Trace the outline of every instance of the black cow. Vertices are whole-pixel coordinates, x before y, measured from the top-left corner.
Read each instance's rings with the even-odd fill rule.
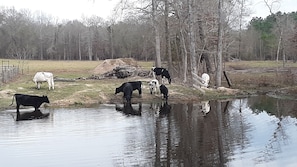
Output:
[[[160,93],[164,95],[163,96],[166,100],[167,102],[168,98],[168,89],[163,83],[160,87]]]
[[[33,106],[35,109],[36,112],[37,110],[41,105],[41,104],[45,102],[46,103],[50,103],[48,97],[46,96],[39,96],[31,95],[19,94],[15,94],[12,100],[12,102],[11,106],[13,103],[14,98],[15,98],[17,106],[16,107],[18,113],[20,105],[27,106]]]
[[[49,113],[44,114],[38,109],[36,110],[35,110],[31,112],[25,112],[21,114],[18,110],[17,113],[16,121],[31,120],[36,119],[40,119],[47,118],[49,115]]]
[[[171,78],[169,73],[168,70],[164,69],[166,68],[152,67],[152,70],[155,74],[157,76],[161,75],[161,76],[163,80],[164,75],[168,80],[169,84],[171,84]]]
[[[126,100],[128,104],[129,102],[130,104],[132,95],[133,89],[132,84],[130,83],[126,83],[123,88],[123,92],[124,94],[123,96]]]
[[[126,82],[124,83],[119,87],[115,89],[115,94],[122,92],[124,92],[123,90],[125,86],[125,84],[129,83],[130,84],[132,85],[132,89],[134,89],[131,91],[138,90],[140,96],[142,93],[142,88],[141,90],[142,82],[140,81],[132,81],[130,82]]]

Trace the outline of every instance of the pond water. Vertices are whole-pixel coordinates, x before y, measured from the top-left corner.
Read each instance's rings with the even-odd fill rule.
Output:
[[[297,103],[293,100],[283,100],[265,96],[259,96],[243,99],[239,99],[228,101],[217,101],[183,104],[147,103],[127,105],[119,104],[105,104],[92,108],[77,108],[41,109],[41,113],[49,113],[48,117],[41,119],[18,121],[29,117],[22,110],[20,115],[15,114],[15,110],[0,111],[0,166],[18,167],[25,166],[36,167],[69,166],[73,167],[94,166],[226,166],[234,167],[243,166],[263,166],[276,167],[283,166],[297,166]]]

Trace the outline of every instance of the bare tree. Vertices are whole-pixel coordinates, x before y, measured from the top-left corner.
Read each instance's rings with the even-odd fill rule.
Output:
[[[166,46],[166,53],[168,60],[168,66],[169,70],[172,70],[172,58],[171,49],[170,34],[168,22],[169,8],[169,3],[168,1],[170,0],[164,0],[165,6],[165,10],[164,14],[165,18],[164,17],[165,23],[165,30]]]
[[[218,7],[218,39],[218,46],[217,57],[216,80],[216,86],[219,87],[221,86],[222,67],[222,61],[223,43],[223,17],[222,13],[223,5],[223,0],[219,0]]]
[[[188,0],[189,24],[189,34],[190,48],[191,70],[192,76],[196,75],[198,71],[197,70],[196,52],[195,35],[194,23],[195,19],[195,15],[193,7],[194,8],[195,1],[193,0]]]
[[[161,67],[161,51],[160,44],[161,46],[160,35],[157,21],[156,16],[157,5],[156,0],[152,0],[152,23],[154,28],[155,36],[155,49],[156,59],[155,66],[157,67]]]
[[[283,27],[281,22],[281,17],[276,14],[274,14],[273,9],[274,11],[274,8],[278,5],[280,5],[280,1],[282,0],[263,0],[265,4],[269,10],[269,11],[271,15],[275,15],[276,21],[276,25],[278,30],[279,35],[277,49],[276,57],[276,61],[278,62],[280,51],[282,48],[283,31]],[[285,56],[283,53],[283,65],[285,62]]]

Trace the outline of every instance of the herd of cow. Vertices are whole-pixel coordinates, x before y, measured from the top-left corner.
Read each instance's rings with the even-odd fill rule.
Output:
[[[164,68],[152,67],[151,71],[152,69],[154,79],[153,79],[148,83],[149,85],[150,92],[151,94],[155,93],[159,93],[163,95],[163,97],[166,101],[167,103],[168,97],[168,89],[164,84],[163,79],[164,77],[168,79],[168,83],[171,84],[171,78],[169,72]],[[36,115],[41,115],[39,114],[40,112],[39,107],[44,103],[50,103],[50,102],[47,96],[40,96],[21,94],[15,94],[12,101],[12,105],[15,98],[16,104],[16,109],[19,117],[19,109],[21,105],[26,106],[30,106],[34,107],[33,116],[35,113],[39,113]],[[140,81],[133,81],[129,82],[124,83],[119,87],[115,89],[115,94],[122,92],[123,92],[123,99],[124,97],[126,103],[131,103],[132,94],[134,90],[138,90],[139,95],[143,94],[142,93],[142,82]],[[49,90],[54,90],[54,81],[53,74],[49,72],[37,72],[33,78],[34,83],[35,82],[37,89],[40,89],[40,84],[43,82],[47,82],[49,87]],[[156,76],[160,76],[162,81],[162,83],[160,86],[158,79],[157,81]],[[26,118],[29,119],[31,118]]]
[[[153,67],[152,70],[154,75],[154,79],[149,82],[149,86],[150,92],[151,94],[160,92],[160,94],[162,94],[164,99],[167,101],[168,99],[168,89],[163,83],[163,79],[164,77],[168,79],[168,83],[171,84],[171,78],[169,72],[165,68],[161,68]],[[139,95],[141,96],[142,92],[142,82],[140,81],[130,81],[132,82],[127,82],[123,83],[120,87],[116,88],[115,93],[116,94],[122,92],[123,92],[123,97],[126,101],[126,102],[130,103],[131,101],[132,94],[134,90],[138,90]],[[159,86],[159,82],[156,78],[156,76],[161,76],[162,82],[161,86],[160,84]]]

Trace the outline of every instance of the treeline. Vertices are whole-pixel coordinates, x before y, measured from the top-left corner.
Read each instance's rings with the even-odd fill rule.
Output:
[[[249,23],[247,29],[244,33],[244,39],[242,42],[245,48],[241,51],[242,53],[242,59],[253,60],[290,60],[297,61],[297,12],[286,13],[278,12],[275,14],[271,14],[265,18],[257,17],[252,19]]]
[[[0,54],[2,58],[22,59],[53,60],[96,60],[110,58],[126,57],[144,60],[152,59],[154,46],[151,40],[152,36],[149,24],[133,19],[129,19],[113,24],[103,20],[102,18],[94,16],[89,18],[83,18],[83,21],[74,20],[58,22],[58,20],[41,13],[32,14],[31,11],[25,10],[18,11],[13,8],[0,8]]]
[[[99,17],[82,18],[81,20],[61,21],[41,13],[31,13],[31,11],[23,10],[18,11],[13,8],[0,8],[0,56],[4,58],[50,60],[100,60],[110,58],[128,57],[140,60],[154,60],[156,52],[156,36],[152,23],[151,8],[145,8],[142,6],[127,10],[130,15],[128,15],[120,21],[106,21]],[[223,54],[225,60],[233,59],[250,60],[261,60],[296,59],[297,47],[297,12],[283,13],[279,12],[271,15],[265,18],[253,18],[248,24],[246,28],[242,27],[242,22],[247,15],[243,15],[244,11],[236,1],[227,1],[224,7]],[[195,52],[197,56],[197,61],[207,58],[206,63],[211,63],[216,61],[218,34],[218,22],[217,5],[214,0],[206,1],[197,1],[196,4],[192,4],[193,11],[192,16],[194,20],[189,20],[189,5],[184,1],[173,0],[172,3],[167,4],[167,12],[163,1],[157,1],[157,9],[155,20],[159,30],[161,58],[167,60],[169,55],[172,62],[184,62],[189,58],[186,54],[190,52],[191,36],[195,36]],[[193,25],[191,30],[189,29],[190,21]]]

